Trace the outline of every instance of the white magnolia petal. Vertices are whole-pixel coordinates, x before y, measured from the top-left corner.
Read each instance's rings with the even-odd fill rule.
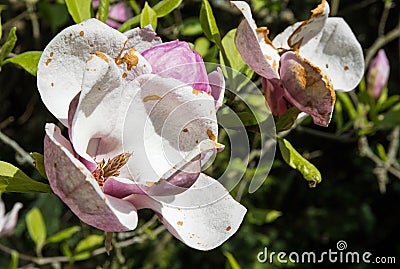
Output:
[[[161,38],[157,36],[157,35],[152,28],[151,25],[149,25],[143,28],[135,28],[123,33],[128,37],[128,41],[126,45],[127,48],[134,48],[141,53],[141,52],[154,46],[162,43],[162,42]]]
[[[349,91],[356,87],[360,81],[364,72],[364,61],[362,48],[348,24],[341,18],[338,18],[328,18],[325,26],[317,42],[310,42],[303,47],[300,48],[300,54],[314,64],[323,70],[330,78],[335,89],[341,91]]]
[[[312,39],[319,34],[324,27],[330,11],[329,5],[326,0],[322,0],[321,4],[318,5],[315,9],[311,11],[312,15],[310,19],[302,22],[293,32],[288,39],[288,45],[292,48],[296,48],[300,47],[308,42]]]
[[[173,235],[187,245],[198,250],[209,250],[218,247],[223,243],[237,231],[241,223],[246,212],[246,208],[232,198],[224,186],[214,179],[202,173],[193,186],[186,191],[174,196],[166,197],[146,197],[142,195],[134,195],[128,198],[134,204],[139,208],[150,208],[158,212],[162,222]]]
[[[124,42],[128,39],[123,34],[95,19],[91,19],[67,28],[60,32],[46,47],[39,61],[37,79],[37,85],[43,101],[49,111],[65,125],[67,125],[68,109],[69,104],[80,90],[81,82],[83,77],[85,62],[93,52],[100,51],[108,55],[113,58],[116,57],[124,46]]]
[[[120,102],[124,100],[122,94],[124,85],[121,71],[116,65],[113,60],[104,54],[98,52],[94,55],[90,56],[85,67],[85,71],[82,83],[82,90],[79,98],[79,102],[74,115],[72,123],[72,139],[75,151],[82,157],[89,160],[98,155],[97,152],[100,141],[95,139],[102,139],[104,142],[112,140],[113,144],[117,151],[121,149],[122,143],[121,133],[114,132],[120,116]],[[97,143],[95,147],[93,143]]]
[[[263,34],[261,38],[257,31],[257,27],[252,17],[251,10],[248,4],[242,1],[231,1],[231,4],[239,9],[243,14],[245,18],[238,26],[235,36],[235,44],[243,59],[256,73],[268,79],[279,78],[277,73],[272,66],[274,60],[279,59],[279,56],[268,39]],[[269,31],[265,28],[259,28],[259,32],[265,33],[265,31]],[[260,44],[264,44],[261,48]]]
[[[218,130],[214,100],[212,96],[202,91],[195,90],[191,87],[173,78],[166,78],[156,75],[142,75],[137,79],[140,83],[140,90],[133,99],[126,117],[124,131],[124,151],[134,153],[127,165],[133,178],[140,183],[153,183],[168,178],[175,172],[191,161],[202,152],[222,147],[216,142]],[[195,174],[200,171],[191,171]]]
[[[290,48],[288,44],[288,39],[292,34],[303,22],[297,22],[292,25],[288,27],[282,32],[275,37],[272,41],[272,43],[275,47],[279,49],[280,48],[284,49],[289,50]]]
[[[70,143],[62,136],[59,128],[53,124],[46,124],[46,133],[44,145],[44,159],[46,171],[50,185],[56,195],[57,194],[82,221],[99,229],[110,232],[128,231],[134,229],[137,224],[137,215],[136,208],[129,202],[104,194],[92,174],[74,155],[70,149],[64,146]]]

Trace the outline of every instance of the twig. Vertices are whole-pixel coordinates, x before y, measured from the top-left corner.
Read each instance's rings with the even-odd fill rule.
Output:
[[[378,35],[379,37],[384,35],[386,23],[388,18],[389,12],[392,7],[392,1],[385,1],[384,10],[383,10],[381,18],[379,23],[378,30]]]
[[[367,68],[372,58],[381,47],[382,47],[396,38],[400,37],[400,22],[396,27],[385,35],[379,37],[367,51],[367,53],[365,59],[365,68]]]
[[[27,163],[34,167],[34,161],[32,157],[20,146],[13,140],[4,134],[0,131],[0,141],[13,148],[16,152],[21,158],[19,160],[22,164],[25,163]]]
[[[332,0],[331,5],[330,17],[331,16],[336,16],[338,12],[340,3],[340,0]]]

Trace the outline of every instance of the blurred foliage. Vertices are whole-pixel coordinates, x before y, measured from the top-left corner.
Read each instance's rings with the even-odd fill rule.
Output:
[[[399,163],[399,150],[391,152],[395,130],[400,125],[399,38],[383,46],[391,63],[391,74],[388,86],[377,101],[367,94],[364,81],[350,94],[338,94],[333,120],[328,128],[316,127],[307,119],[284,136],[302,157],[313,163],[321,173],[322,181],[316,188],[311,189],[305,184],[301,174],[285,164],[285,158],[278,152],[267,180],[257,192],[250,194],[238,187],[231,192],[249,209],[245,220],[238,232],[220,248],[207,252],[202,252],[191,249],[172,237],[153,217],[153,212],[146,210],[139,211],[139,230],[114,235],[113,242],[123,242],[114,248],[108,257],[103,248],[104,234],[80,221],[54,194],[6,193],[2,195],[8,210],[17,200],[24,204],[14,235],[0,239],[0,244],[20,252],[0,252],[0,268],[33,267],[33,261],[41,268],[191,268],[269,268],[315,268],[338,268],[338,264],[262,264],[257,261],[257,254],[266,247],[272,251],[313,251],[320,253],[329,249],[336,250],[336,242],[344,239],[348,244],[348,250],[361,252],[369,251],[375,256],[396,256],[400,263],[400,219],[397,215],[400,198],[400,181],[394,175],[380,171],[391,157],[393,166]],[[0,5],[2,27],[0,89],[0,131],[16,142],[27,152],[43,152],[44,126],[46,122],[58,122],[43,105],[36,87],[35,70],[30,68],[38,55],[28,55],[28,65],[23,53],[41,51],[57,32],[74,22],[65,3],[76,4],[80,1],[48,0],[1,0]],[[232,47],[233,31],[241,20],[241,15],[224,0],[204,1],[197,1],[151,1],[126,1],[133,9],[136,15],[121,29],[152,23],[163,40],[183,39],[193,43],[196,50],[209,62],[221,61],[234,67],[247,76],[255,78],[256,83],[261,83],[236,55]],[[398,25],[399,3],[395,1],[370,0],[356,1],[330,1],[333,14],[344,18],[352,28],[366,52],[380,36],[379,27],[386,1],[393,3],[384,26],[385,33]],[[258,25],[268,25],[273,37],[293,22],[307,18],[311,9],[317,4],[316,0],[297,1],[283,0],[255,0],[250,2]],[[0,141],[0,160],[14,164],[30,177],[44,185],[46,181],[37,170],[10,146]],[[226,150],[218,154],[216,163],[223,163],[229,160],[229,141],[225,137]],[[345,268],[396,268],[388,265],[346,264]],[[282,130],[287,130],[294,118],[289,117],[282,125]],[[254,142],[258,141],[257,135],[249,127],[249,136]],[[370,156],[377,156],[378,160],[371,160]],[[92,250],[99,251],[92,258]],[[36,155],[35,160],[40,162],[40,155]],[[45,257],[54,257],[51,263]],[[22,259],[24,255],[34,260]],[[218,167],[213,173],[221,173]],[[199,19],[202,8],[203,19]],[[145,13],[139,14],[143,8]]]

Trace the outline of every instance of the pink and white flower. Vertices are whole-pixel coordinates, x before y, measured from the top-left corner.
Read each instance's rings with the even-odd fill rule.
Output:
[[[249,5],[243,1],[232,1],[231,3],[243,13],[244,19],[238,27],[235,38],[235,43],[244,61],[257,73],[263,77],[263,87],[265,91],[267,101],[273,114],[279,116],[286,112],[288,106],[295,106],[301,111],[311,115],[315,124],[327,126],[331,118],[335,100],[335,91],[351,91],[360,81],[364,71],[364,62],[362,48],[348,25],[342,18],[328,17],[330,8],[326,0],[322,0],[321,4],[313,10],[311,18],[305,21],[299,22],[287,28],[271,41],[268,36],[269,32],[268,27],[257,27],[253,19]]]
[[[6,214],[5,211],[5,207],[4,202],[3,202],[0,197],[0,237],[7,235],[13,232],[18,220],[18,213],[21,208],[22,208],[22,204],[18,202],[18,203],[14,204],[13,209],[12,207],[11,211]]]
[[[388,81],[390,72],[390,68],[389,61],[384,50],[380,49],[375,57],[371,62],[368,72],[367,77],[367,89],[373,98],[377,99],[380,95],[384,87]]]
[[[201,173],[201,166],[208,158],[210,154],[224,148],[217,141],[218,128],[216,118],[217,107],[221,105],[224,91],[224,79],[220,70],[214,71],[207,76],[203,61],[185,42],[176,41],[163,43],[151,28],[134,29],[122,34],[95,19],[91,19],[67,28],[58,34],[45,49],[38,65],[38,88],[43,101],[51,113],[68,127],[69,140],[62,135],[60,129],[55,124],[47,124],[44,148],[46,172],[53,190],[81,220],[104,231],[115,232],[135,229],[137,225],[137,210],[148,207],[156,212],[169,231],[188,246],[202,250],[212,249],[220,245],[237,231],[246,211],[244,207],[234,200],[219,182]]]

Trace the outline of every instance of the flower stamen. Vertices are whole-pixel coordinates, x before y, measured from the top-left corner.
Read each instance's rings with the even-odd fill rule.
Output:
[[[120,170],[128,161],[132,154],[130,153],[122,153],[113,158],[106,161],[104,159],[99,162],[95,162],[97,163],[97,167],[93,174],[93,175],[101,188],[102,187],[106,180],[111,177],[115,177],[119,176],[120,172]]]

